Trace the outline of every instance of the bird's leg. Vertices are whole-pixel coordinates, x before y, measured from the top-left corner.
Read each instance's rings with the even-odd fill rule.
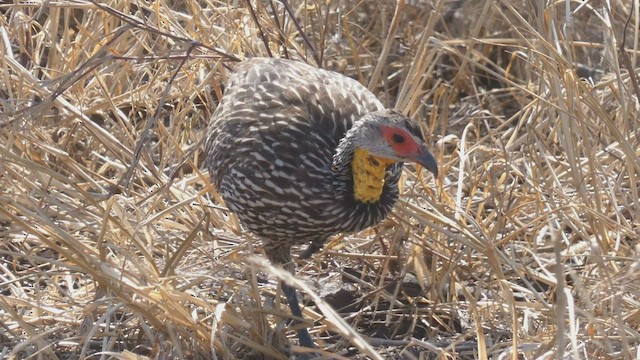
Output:
[[[265,244],[267,256],[273,265],[282,265],[284,269],[295,275],[295,266],[291,258],[289,244],[272,244]],[[292,314],[295,319],[303,319],[302,313],[295,288],[281,281],[280,283],[284,294],[286,297]],[[297,331],[300,345],[304,347],[315,348],[315,345],[309,333],[307,328],[302,328]],[[300,321],[294,319],[294,323]]]
[[[302,313],[299,304],[296,292],[296,289],[283,282],[282,283],[282,289],[288,301],[291,312],[294,317],[298,318],[302,318]],[[311,348],[315,348],[315,345],[309,333],[307,328],[302,328],[297,330],[299,341],[301,346]]]
[[[300,259],[307,259],[310,257],[324,246],[324,241],[315,241],[310,243],[307,247],[300,255]]]

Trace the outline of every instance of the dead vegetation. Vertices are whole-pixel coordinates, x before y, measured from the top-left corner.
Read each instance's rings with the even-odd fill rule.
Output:
[[[307,298],[306,317],[316,321],[311,333],[328,358],[602,358],[635,359],[640,352],[640,249],[638,81],[639,1],[588,2],[498,1],[204,1],[18,2],[0,5],[0,354],[7,359],[145,358],[162,359],[282,358],[305,350],[295,347],[295,333],[287,330],[287,310],[276,295],[276,277],[287,277],[257,257],[260,241],[245,233],[220,202],[202,166],[202,141],[208,120],[224,90],[224,81],[235,60],[255,56],[293,57],[347,74],[368,85],[384,102],[420,120],[441,166],[439,181],[405,171],[404,197],[391,218],[375,228],[334,241],[309,263],[299,264],[298,284]]]

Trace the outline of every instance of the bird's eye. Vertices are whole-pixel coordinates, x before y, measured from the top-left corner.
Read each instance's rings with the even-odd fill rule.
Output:
[[[394,143],[400,144],[404,143],[405,139],[406,138],[402,135],[396,133],[392,135],[392,139]]]

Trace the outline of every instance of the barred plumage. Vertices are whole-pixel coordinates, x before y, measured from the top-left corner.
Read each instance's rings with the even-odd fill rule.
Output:
[[[437,175],[436,162],[427,150],[418,126],[399,113],[385,109],[376,97],[356,81],[333,72],[315,68],[303,63],[280,59],[254,58],[240,63],[229,80],[224,96],[212,118],[206,148],[207,163],[214,183],[227,205],[247,228],[264,239],[266,255],[275,263],[291,264],[290,245],[311,243],[305,256],[320,248],[327,238],[337,233],[357,231],[377,223],[387,215],[398,198],[398,182],[403,160],[419,162]],[[294,310],[295,295],[291,289],[285,289],[295,316],[302,316]],[[313,346],[308,334],[301,334],[301,343],[305,346]]]

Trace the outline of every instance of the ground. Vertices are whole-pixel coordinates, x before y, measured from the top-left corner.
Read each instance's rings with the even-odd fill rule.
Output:
[[[284,358],[303,351],[288,326],[288,311],[278,293],[277,279],[287,276],[264,261],[260,240],[243,229],[218,196],[203,165],[203,140],[208,122],[221,97],[229,71],[239,59],[256,56],[288,57],[343,73],[368,86],[385,103],[419,122],[440,165],[439,179],[409,165],[403,174],[402,199],[387,221],[360,233],[339,235],[309,261],[298,261],[295,282],[303,296],[311,332],[324,357],[365,359],[496,358],[636,358],[640,348],[640,245],[638,101],[637,59],[639,40],[638,0],[602,2],[458,1],[228,1],[214,2],[17,2],[0,6],[0,334],[0,354],[7,359],[147,358],[160,359]]]

